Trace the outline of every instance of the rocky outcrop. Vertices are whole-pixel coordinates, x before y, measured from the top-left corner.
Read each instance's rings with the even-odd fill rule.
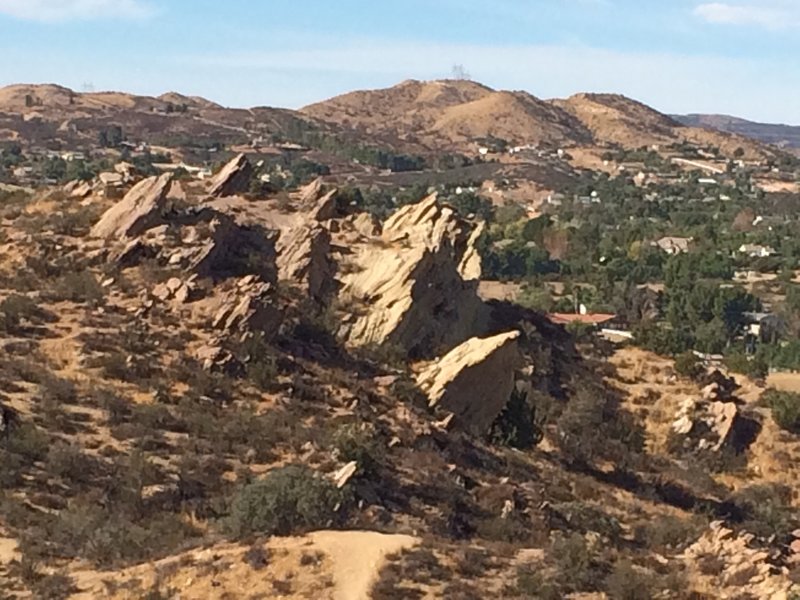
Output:
[[[345,266],[340,301],[349,312],[340,332],[350,345],[388,344],[398,346],[414,357],[432,357],[442,348],[448,349],[481,332],[485,320],[484,307],[477,295],[477,281],[465,281],[460,269],[466,255],[471,251],[469,244],[473,230],[450,209],[441,206],[433,195],[416,205],[405,207],[385,223],[381,237],[354,247],[352,261]]]
[[[110,239],[130,238],[140,235],[160,222],[168,204],[167,197],[171,186],[172,174],[165,174],[159,177],[151,177],[140,182],[129,191],[123,199],[106,212],[92,229],[90,235],[97,238]]]
[[[437,406],[454,414],[455,425],[477,434],[486,432],[505,407],[514,389],[516,370],[520,367],[521,359],[518,347],[519,332],[515,331],[484,339],[473,338],[457,347],[420,373],[417,379],[418,385],[428,396],[430,406]]]
[[[436,194],[432,194],[419,203],[401,208],[384,223],[382,238],[389,243],[400,241],[413,245],[424,245],[430,248],[448,247],[457,263],[459,272],[465,280],[479,279],[481,274],[480,258],[475,245],[483,230],[483,223],[473,224],[460,217],[454,209],[438,202]]]
[[[190,255],[188,268],[199,276],[217,280],[233,277],[240,277],[253,274],[270,283],[275,283],[277,279],[276,254],[275,246],[276,234],[258,227],[251,227],[238,224],[225,215],[217,214],[205,225],[186,232],[183,239],[184,243],[196,237],[200,248]]]
[[[280,236],[277,243],[279,278],[297,285],[308,292],[310,297],[321,302],[328,298],[335,289],[335,266],[330,257],[331,247],[331,236],[328,230],[318,225],[309,225],[300,227]]]
[[[179,304],[183,304],[191,300],[196,288],[194,281],[197,276],[193,276],[185,281],[179,278],[173,277],[166,281],[155,286],[152,291],[151,295],[162,302],[173,300]]]
[[[300,189],[297,195],[297,199],[301,205],[309,205],[316,202],[322,195],[323,191],[323,179],[318,177],[316,179]]]
[[[689,568],[695,581],[702,581],[708,589],[716,589],[715,597],[724,598],[740,598],[744,597],[770,599],[789,599],[797,590],[791,579],[770,561],[770,552],[760,549],[753,544],[755,536],[748,533],[737,533],[727,527],[721,522],[714,522],[703,536],[686,550],[681,557]],[[702,564],[710,558],[721,566],[710,573],[703,570]]]
[[[744,452],[753,443],[760,432],[761,426],[757,420],[744,414],[727,389],[720,388],[718,384],[710,384],[703,392],[703,397],[698,399],[686,398],[681,404],[672,425],[672,432],[680,439],[685,450],[718,452],[727,447],[738,453]]]
[[[218,301],[212,323],[212,327],[228,334],[239,333],[259,332],[263,334],[265,339],[271,339],[277,334],[282,318],[281,312],[275,305],[275,290],[274,286],[253,276],[249,276],[239,280],[232,291],[222,296]]]
[[[213,177],[209,191],[210,195],[216,197],[230,196],[246,192],[249,188],[252,177],[254,172],[252,166],[244,154],[239,154],[222,168],[218,174]]]

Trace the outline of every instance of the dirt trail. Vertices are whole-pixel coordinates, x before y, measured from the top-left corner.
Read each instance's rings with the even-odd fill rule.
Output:
[[[320,550],[330,557],[333,563],[334,593],[334,600],[365,600],[370,598],[370,592],[386,562],[387,556],[415,546],[419,541],[411,536],[399,535],[387,535],[375,532],[359,531],[338,532],[332,531],[321,531],[309,536]]]
[[[222,544],[189,552],[160,561],[111,572],[100,572],[78,568],[71,573],[80,591],[73,599],[88,600],[99,597],[127,600],[140,597],[142,592],[152,588],[158,580],[160,590],[170,590],[185,600],[203,600],[207,598],[264,596],[299,600],[309,598],[316,600],[365,600],[370,598],[370,591],[377,580],[388,556],[417,544],[418,539],[408,536],[362,531],[320,531],[304,537],[274,538],[262,545],[264,560],[262,565],[247,556],[257,547],[235,544]]]

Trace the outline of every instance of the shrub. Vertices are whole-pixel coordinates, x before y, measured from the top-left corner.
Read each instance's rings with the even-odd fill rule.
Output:
[[[77,303],[97,303],[104,297],[104,291],[92,273],[88,271],[68,272],[56,280],[50,293],[51,299],[55,301],[69,301]]]
[[[12,294],[4,299],[0,304],[0,330],[10,333],[16,333],[19,331],[23,321],[34,321],[41,317],[43,312],[34,301],[27,297],[17,294]]]
[[[344,494],[331,483],[319,477],[307,467],[292,465],[272,471],[263,478],[246,485],[240,489],[233,501],[227,524],[230,532],[237,536],[259,533],[278,535],[287,535],[312,529],[326,527],[339,521],[342,517],[336,508],[343,505]]]
[[[620,561],[615,564],[613,569],[605,581],[605,586],[609,597],[615,600],[649,600],[656,597],[657,588],[655,578],[649,574],[637,569],[629,561]]]
[[[545,577],[544,573],[534,565],[524,565],[518,569],[516,585],[518,594],[524,597],[545,600],[560,600],[564,597],[558,587],[549,577]]]
[[[342,460],[347,462],[354,461],[358,464],[359,472],[364,475],[374,474],[380,466],[382,449],[373,427],[356,424],[349,424],[342,426],[336,430],[333,436],[333,444]]]
[[[596,591],[602,575],[602,569],[593,552],[582,535],[575,533],[568,536],[557,536],[551,544],[550,553],[558,573],[557,578],[564,591],[575,592],[585,592]]]
[[[699,379],[705,371],[702,361],[691,350],[678,355],[675,359],[675,371],[681,376],[693,380]]]
[[[792,433],[800,433],[800,394],[791,392],[786,392],[770,389],[764,393],[762,399],[765,404],[771,408],[773,418],[778,425],[783,429]]]
[[[521,393],[514,391],[503,411],[493,423],[490,433],[491,440],[496,444],[524,450],[532,448],[543,439],[543,432],[536,420],[536,407],[529,402],[525,393]]]

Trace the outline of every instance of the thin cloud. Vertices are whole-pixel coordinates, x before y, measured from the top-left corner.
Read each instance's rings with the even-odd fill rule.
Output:
[[[313,83],[324,78],[327,96],[348,91],[354,87],[376,87],[392,84],[407,78],[432,79],[449,77],[452,64],[463,64],[475,79],[496,88],[528,90],[541,97],[563,96],[580,91],[620,92],[669,112],[724,112],[762,120],[789,118],[784,99],[791,96],[791,84],[775,73],[785,65],[776,65],[766,68],[760,62],[745,59],[666,53],[623,52],[580,45],[514,45],[502,46],[351,39],[347,43],[322,41],[260,52],[233,52],[222,50],[210,54],[176,57],[176,68],[206,71],[211,69],[241,78],[263,81],[291,76],[294,81],[312,82],[278,92],[273,88],[269,97],[273,102],[296,107],[322,98]],[[251,97],[248,90],[237,90],[237,98],[224,101],[242,104],[264,101],[264,97]],[[752,80],[767,80],[763,87],[755,89]]]
[[[777,30],[796,27],[800,26],[800,9],[795,2],[778,1],[757,3],[732,3],[718,2],[701,4],[695,8],[694,15],[710,23],[722,25],[747,26],[754,26],[772,30]]]
[[[4,14],[18,19],[42,22],[59,22],[75,20],[112,19],[131,19],[144,18],[153,14],[154,10],[150,4],[143,0],[0,0],[0,14]]]

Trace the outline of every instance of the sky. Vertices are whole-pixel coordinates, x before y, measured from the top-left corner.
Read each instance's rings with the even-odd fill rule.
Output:
[[[386,87],[407,79],[438,79],[451,77],[458,64],[475,80],[498,89],[524,90],[542,98],[564,97],[581,91],[622,93],[669,113],[724,113],[761,121],[800,124],[800,0],[491,0],[0,0],[0,85],[15,83],[57,83],[80,91],[116,90],[151,95],[172,91],[206,97],[227,106],[277,106],[296,108],[351,90]]]

